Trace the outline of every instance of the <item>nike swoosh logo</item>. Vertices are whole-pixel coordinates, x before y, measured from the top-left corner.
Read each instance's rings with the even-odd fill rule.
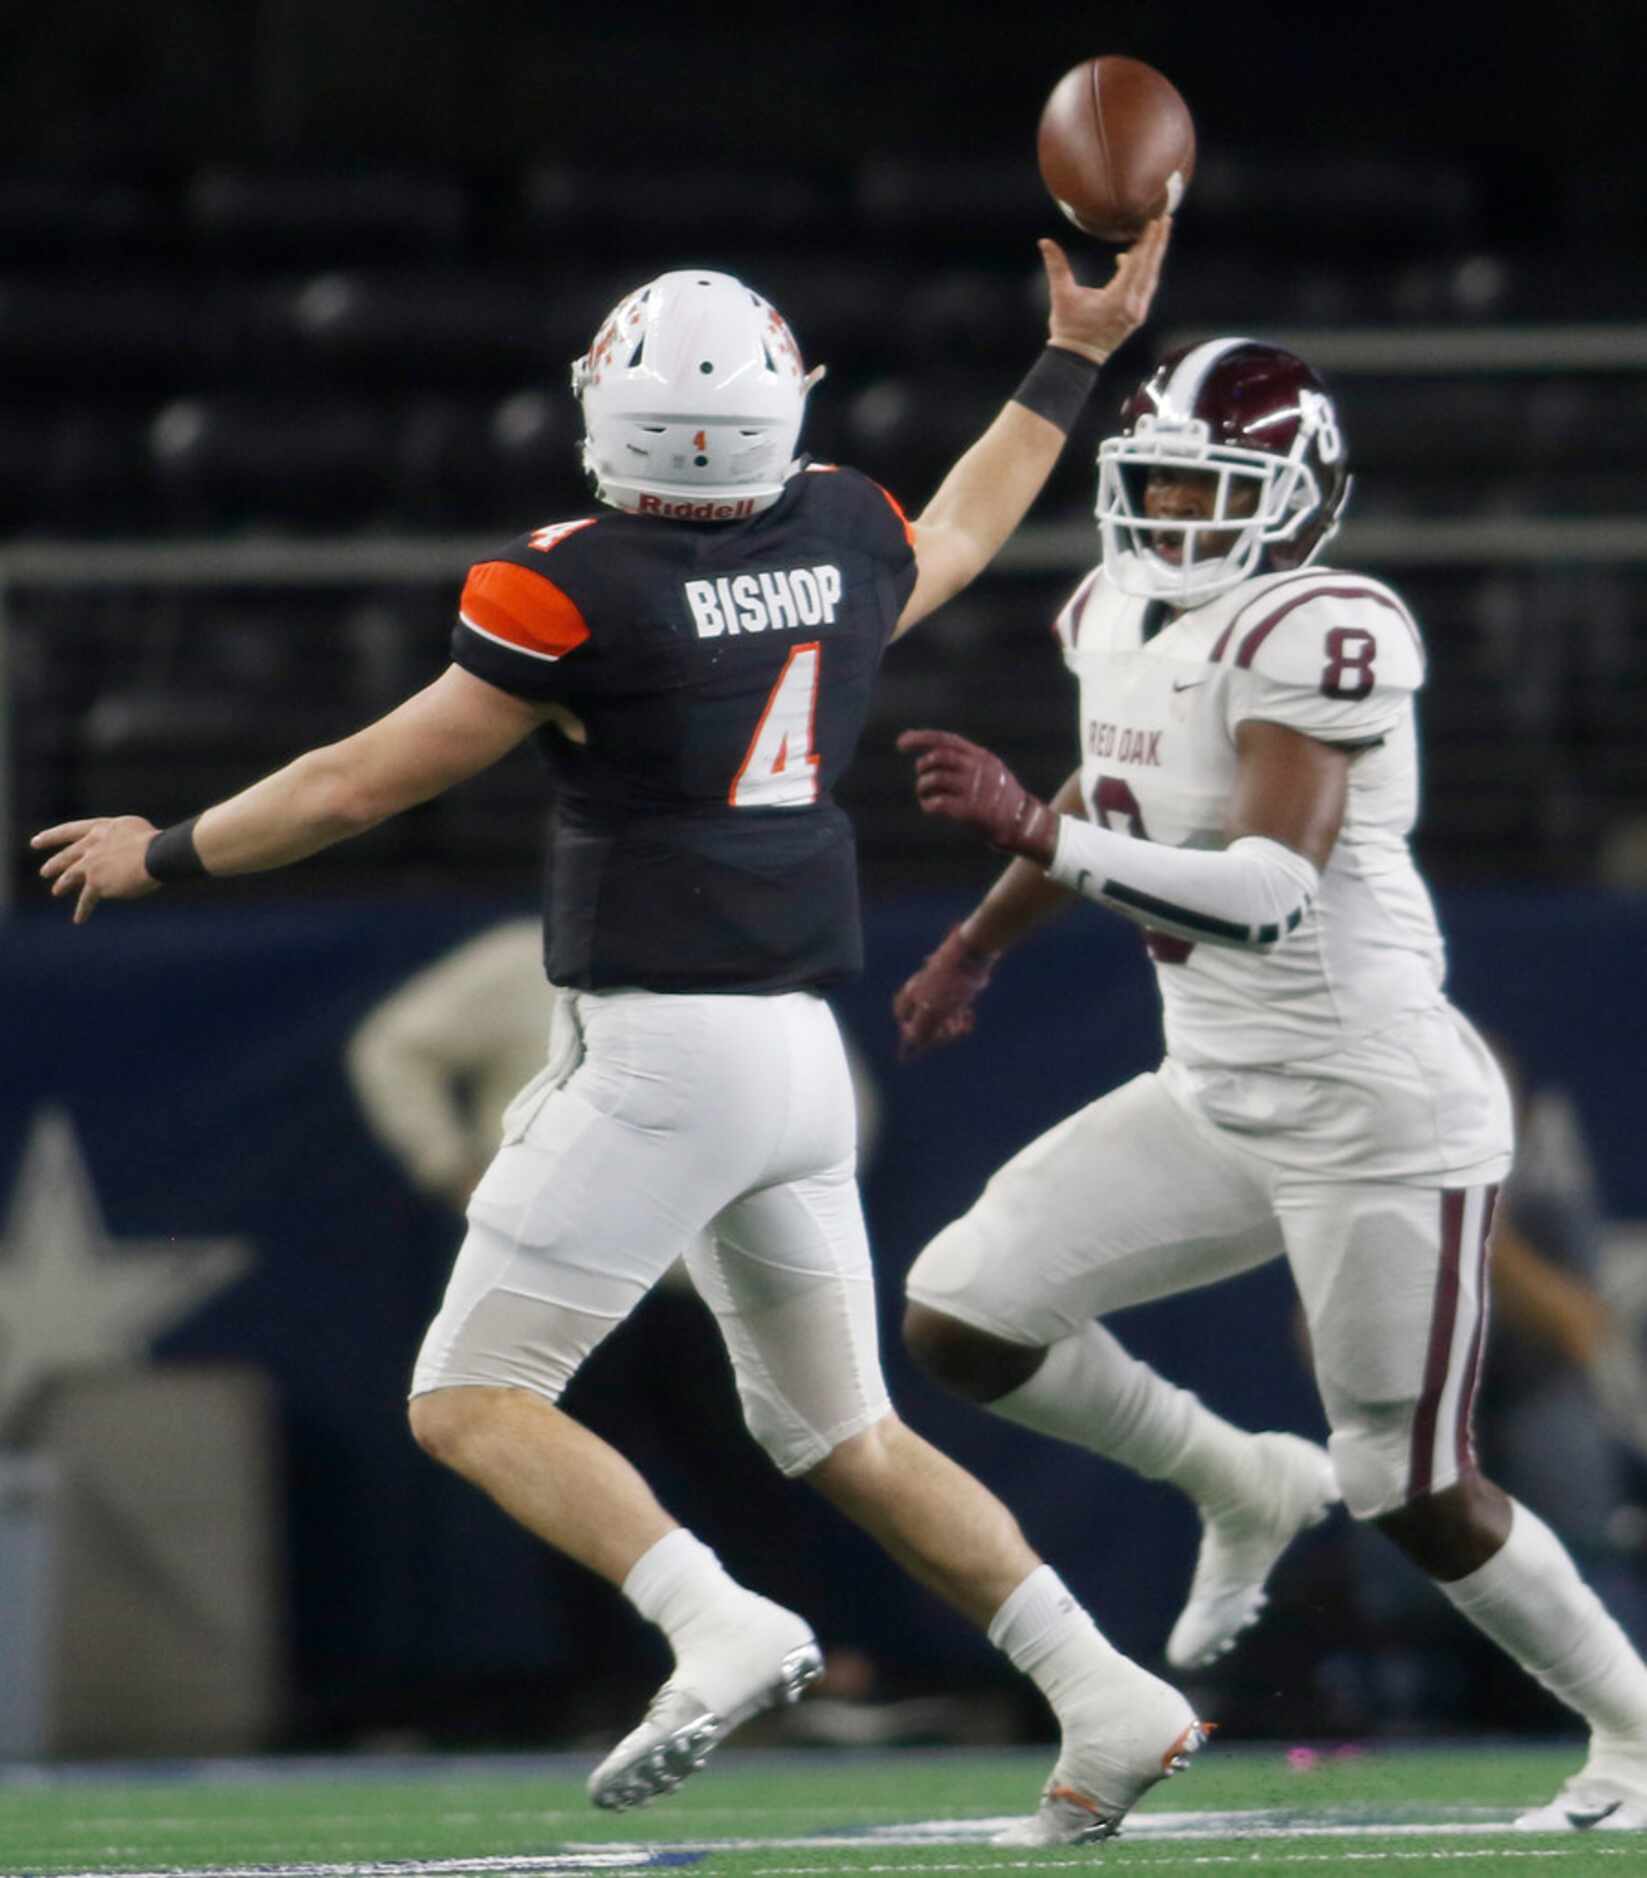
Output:
[[[1571,1808],[1564,1809],[1570,1825],[1576,1830],[1585,1830],[1592,1829],[1618,1811],[1622,1802],[1615,1801],[1598,1809],[1575,1810]]]
[[[1203,679],[1192,681],[1185,681],[1173,680],[1171,689],[1175,693],[1198,687],[1205,684],[1208,680]]]

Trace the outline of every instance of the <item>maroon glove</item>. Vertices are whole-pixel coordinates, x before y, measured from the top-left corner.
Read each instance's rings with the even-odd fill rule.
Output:
[[[892,1009],[899,1028],[899,1059],[907,1062],[935,1046],[953,1043],[971,1032],[974,1024],[973,1003],[988,983],[996,955],[979,952],[963,939],[957,924],[895,995]]]
[[[899,735],[897,748],[916,755],[916,795],[922,809],[971,827],[995,848],[1028,858],[1044,867],[1051,863],[1056,845],[1058,816],[1043,802],[1026,791],[998,757],[952,732],[914,729]]]

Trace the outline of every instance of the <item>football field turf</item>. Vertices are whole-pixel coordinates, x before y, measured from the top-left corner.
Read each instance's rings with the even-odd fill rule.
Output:
[[[1347,1871],[1606,1874],[1647,1873],[1647,1834],[1518,1835],[1509,1829],[1515,1811],[1547,1799],[1582,1757],[1577,1743],[1557,1748],[1451,1746],[1310,1753],[1283,1745],[1216,1748],[1147,1797],[1118,1841],[1086,1849],[992,1848],[988,1834],[1009,1816],[1029,1810],[1051,1751],[725,1752],[677,1793],[643,1810],[608,1816],[587,1805],[582,1782],[595,1756],[191,1763],[187,1766],[9,1770],[0,1775],[0,1874],[196,1874],[253,1878],[455,1878],[462,1873],[577,1873],[669,1866],[743,1878],[881,1878],[888,1874],[1024,1873],[1095,1864],[1114,1872],[1289,1874]]]

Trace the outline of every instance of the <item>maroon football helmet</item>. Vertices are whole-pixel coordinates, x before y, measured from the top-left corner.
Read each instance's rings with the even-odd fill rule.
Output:
[[[1181,349],[1168,356],[1123,406],[1123,431],[1100,445],[1097,511],[1107,572],[1124,591],[1196,606],[1257,573],[1293,569],[1307,564],[1335,531],[1351,485],[1335,408],[1324,386],[1305,362],[1279,346],[1229,337]],[[1207,473],[1217,478],[1211,516],[1150,518],[1144,491],[1151,471]]]

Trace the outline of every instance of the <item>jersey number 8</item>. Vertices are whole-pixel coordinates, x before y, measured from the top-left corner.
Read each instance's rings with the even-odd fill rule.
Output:
[[[1375,683],[1374,660],[1378,643],[1375,635],[1363,628],[1337,627],[1328,631],[1325,637],[1326,666],[1320,684],[1321,694],[1329,699],[1352,702],[1364,699],[1372,692]]]

